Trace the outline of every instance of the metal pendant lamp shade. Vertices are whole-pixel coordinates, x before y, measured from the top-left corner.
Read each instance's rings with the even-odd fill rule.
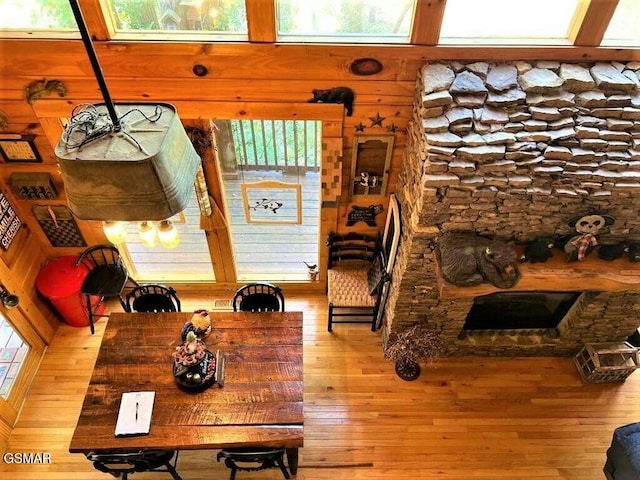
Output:
[[[83,144],[86,134],[81,128],[74,132],[72,122],[55,149],[64,180],[69,209],[79,218],[86,220],[133,221],[164,220],[184,210],[193,191],[193,185],[200,160],[179,119],[175,108],[169,104],[138,104],[116,103],[115,107],[120,117],[120,129]],[[105,104],[97,104],[91,114],[109,123]]]
[[[178,117],[175,107],[167,103],[144,104],[126,103],[113,104],[78,0],[69,0],[78,27],[104,101],[94,105],[86,105],[78,111],[74,110],[60,141],[55,148],[55,154],[59,161],[69,208],[79,218],[84,220],[121,221],[162,221],[184,210],[193,191],[196,174],[201,162]]]

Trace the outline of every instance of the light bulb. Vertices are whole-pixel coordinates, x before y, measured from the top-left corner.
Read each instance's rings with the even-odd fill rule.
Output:
[[[170,220],[162,220],[158,226],[158,237],[161,244],[166,248],[176,248],[179,244],[179,239],[177,230]]]
[[[138,232],[143,244],[147,247],[154,247],[156,243],[156,227],[152,222],[148,221],[143,221],[138,224]]]
[[[125,222],[109,221],[103,221],[103,230],[106,237],[111,243],[115,245],[123,243],[125,241],[127,234],[125,227]]]

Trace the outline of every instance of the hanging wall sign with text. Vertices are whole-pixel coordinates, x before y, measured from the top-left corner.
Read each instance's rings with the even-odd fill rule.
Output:
[[[0,192],[0,244],[4,250],[7,250],[13,241],[19,230],[22,225],[21,221],[12,207],[4,194]]]

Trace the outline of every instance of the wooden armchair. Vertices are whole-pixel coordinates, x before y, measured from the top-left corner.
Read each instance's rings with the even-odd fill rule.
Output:
[[[331,233],[326,241],[329,249],[327,284],[328,308],[328,331],[332,333],[333,323],[357,323],[370,324],[372,332],[376,330],[376,317],[380,306],[382,285],[390,280],[386,272],[386,264],[382,250],[380,237],[354,233],[339,235]]]

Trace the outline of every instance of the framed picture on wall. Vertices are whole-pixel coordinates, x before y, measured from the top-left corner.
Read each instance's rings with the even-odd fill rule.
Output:
[[[0,137],[0,154],[5,162],[30,162],[32,163],[43,162],[34,144],[35,135],[3,134]]]
[[[23,224],[17,214],[10,204],[8,199],[4,193],[0,192],[0,246],[6,251],[12,243]]]

